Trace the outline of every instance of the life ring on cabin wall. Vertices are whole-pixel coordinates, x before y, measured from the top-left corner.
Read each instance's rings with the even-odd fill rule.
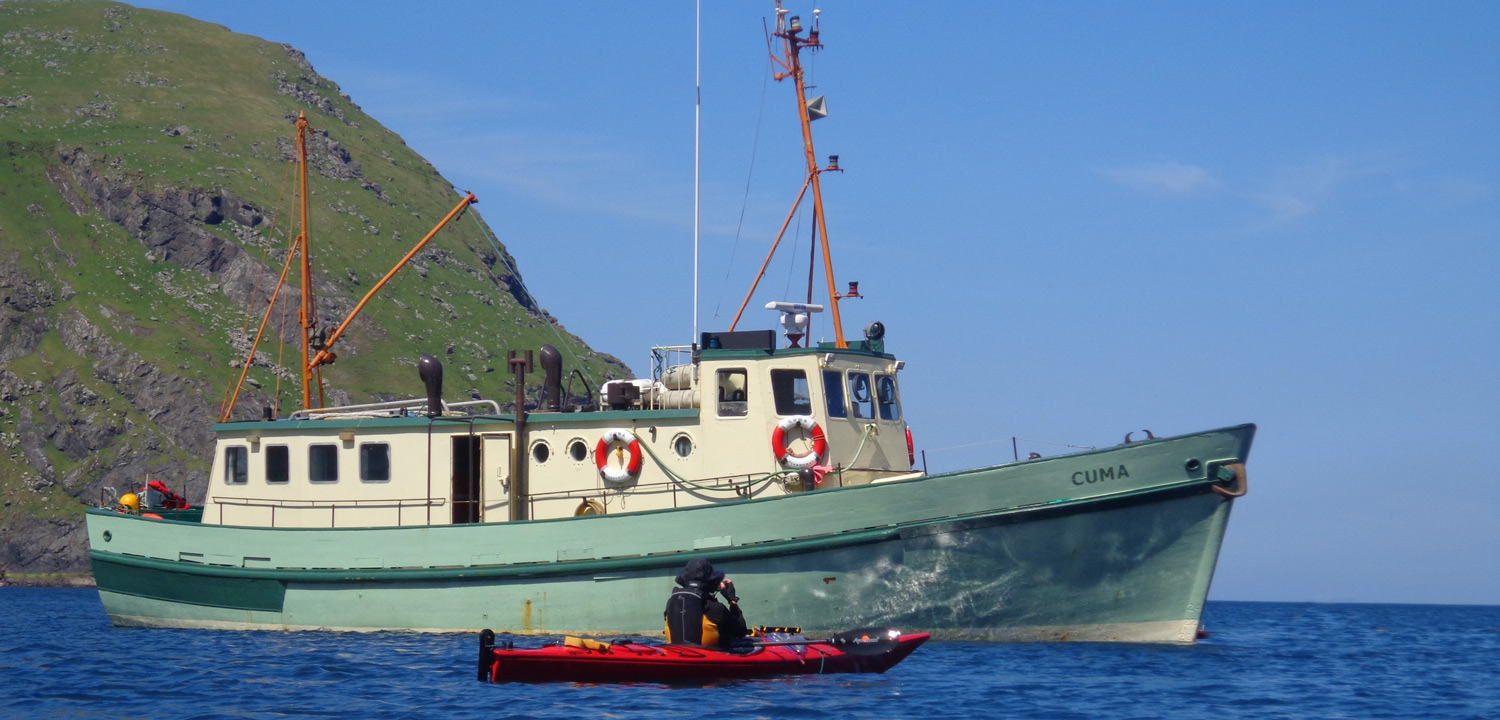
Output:
[[[594,452],[598,470],[604,480],[616,484],[622,484],[636,477],[640,472],[643,462],[642,452],[639,441],[630,430],[614,429],[606,432],[597,443]],[[608,462],[610,450],[617,443],[624,444],[629,453],[629,460],[621,467],[612,467]]]
[[[782,464],[797,469],[813,467],[821,459],[827,456],[827,444],[824,430],[808,415],[796,415],[783,418],[773,432],[771,439],[773,452]],[[813,446],[811,452],[803,455],[792,454],[786,447],[786,433],[793,428],[800,428],[808,431]]]

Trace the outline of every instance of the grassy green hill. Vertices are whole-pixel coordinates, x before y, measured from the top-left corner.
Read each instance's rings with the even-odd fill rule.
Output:
[[[200,498],[213,438],[208,431],[248,341],[259,318],[286,253],[295,199],[289,160],[299,112],[310,121],[310,229],[322,323],[334,327],[361,296],[461,198],[439,172],[314,70],[296,50],[183,16],[90,0],[67,2],[0,1],[0,352],[0,577],[87,571],[80,508],[97,503],[103,487],[138,487],[148,475]],[[445,230],[367,309],[336,349],[341,359],[324,371],[332,403],[419,395],[414,359],[428,351],[445,362],[448,397],[510,398],[504,352],[555,344],[596,382],[629,374],[618,360],[592,351],[535,304],[515,273],[515,263],[472,212]],[[296,287],[281,297],[290,310],[279,336],[262,344],[236,415],[250,418],[275,401],[286,412],[301,405],[294,343]]]

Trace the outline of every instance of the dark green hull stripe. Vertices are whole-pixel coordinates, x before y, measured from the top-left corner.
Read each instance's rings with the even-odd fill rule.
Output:
[[[208,575],[196,577],[191,583],[180,582],[184,563],[153,561],[149,564],[135,562],[138,558],[91,552],[91,563],[97,585],[101,590],[163,601],[221,608],[280,613],[283,609],[286,585],[278,579]]]
[[[172,561],[91,550],[90,555],[99,589],[165,599],[158,588],[176,586],[172,574],[269,583],[284,593],[285,583],[351,583],[370,582],[544,578],[680,567],[685,557],[712,553],[715,562],[779,557],[882,542],[907,537],[961,531],[1103,511],[1210,492],[1210,482],[1194,481],[1182,484],[1084,500],[1068,500],[964,516],[747,545],[616,558],[501,565],[450,567],[354,569],[329,568],[319,569],[251,568]],[[99,573],[100,566],[149,570],[157,573],[154,585],[135,583],[118,591],[110,577]],[[239,608],[247,600],[233,593],[225,593],[225,602],[186,599],[182,602]],[[247,587],[270,597],[271,587],[256,585]],[[275,595],[275,609],[280,611],[281,595]],[[193,596],[208,595],[195,589]]]

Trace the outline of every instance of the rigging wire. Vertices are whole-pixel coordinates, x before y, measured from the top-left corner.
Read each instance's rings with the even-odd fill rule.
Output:
[[[471,205],[467,209],[481,235],[491,246],[500,261],[526,294],[540,308],[535,296],[525,284],[518,270],[506,260],[506,253],[479,217],[478,211]],[[573,360],[575,367],[581,370],[587,381],[590,385],[597,387],[597,383],[574,351],[572,345],[564,339],[557,323],[553,320],[543,320],[552,328],[560,344]],[[497,284],[500,280],[491,274]]]
[[[752,147],[752,151],[740,216],[731,250],[730,260],[726,267],[724,281],[720,286],[719,296],[716,302],[714,318],[720,317],[720,309],[725,288],[729,286],[729,281],[738,244],[742,233],[758,150],[758,142],[761,130],[768,85],[771,75],[771,60],[768,54],[766,59],[762,90],[757,116],[757,120]]]
[[[793,235],[793,245],[788,255],[789,260],[787,270],[787,277],[786,282],[782,296],[784,298],[790,297],[790,285],[795,269],[795,262],[800,241],[800,234],[801,224],[803,217],[803,208],[799,205],[797,209],[797,225]]]
[[[289,186],[292,164],[288,163],[284,175],[272,213],[266,234],[266,241],[262,246],[261,269],[255,275],[252,281],[252,293],[246,306],[240,336],[242,340],[248,335],[248,327],[258,294],[261,277],[269,268],[267,261],[271,242],[274,238],[286,191]],[[224,415],[229,404],[235,396],[238,388],[236,383],[231,382],[226,388],[225,393],[221,401],[220,416]],[[272,372],[277,378],[276,384],[279,391],[280,372]],[[253,366],[254,357],[252,353],[245,363]],[[274,293],[269,302],[273,304],[279,299]],[[284,339],[278,334],[278,340],[284,343]],[[279,395],[276,400],[279,406]]]

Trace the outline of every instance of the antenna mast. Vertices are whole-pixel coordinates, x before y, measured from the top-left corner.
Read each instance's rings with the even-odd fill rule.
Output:
[[[691,342],[698,343],[699,333],[699,272],[700,216],[700,157],[701,135],[701,0],[695,3],[695,134],[694,157],[694,204],[693,253],[693,327]]]
[[[809,188],[812,190],[816,239],[821,246],[836,348],[848,348],[843,334],[839,302],[844,297],[858,297],[852,286],[849,295],[839,295],[836,288],[819,179],[823,171],[842,172],[837,163],[837,156],[830,156],[828,167],[818,167],[810,126],[814,111],[825,115],[821,107],[810,108],[807,101],[803,67],[800,61],[800,52],[804,49],[815,51],[821,48],[818,24],[821,10],[814,10],[814,27],[802,38],[803,27],[798,16],[789,16],[789,12],[781,7],[781,0],[777,0],[775,37],[781,38],[783,43],[781,56],[771,54],[771,60],[786,70],[777,72],[772,76],[778,81],[791,78],[794,82],[808,171],[808,177],[767,256],[730,329],[736,326],[767,266]]]

